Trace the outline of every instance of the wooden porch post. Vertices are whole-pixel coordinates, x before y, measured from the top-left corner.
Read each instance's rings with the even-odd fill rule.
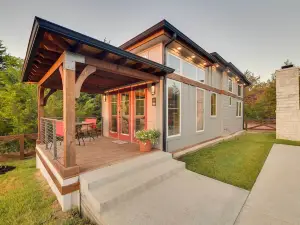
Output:
[[[62,70],[63,96],[63,109],[64,131],[64,147],[64,166],[67,167],[71,167],[76,165],[76,161],[75,130],[75,68],[74,70],[70,69],[66,69],[64,64],[64,69]]]
[[[36,142],[38,143],[36,144],[40,144],[41,142],[41,132],[42,134],[41,130],[42,126],[41,128],[41,118],[44,117],[44,91],[45,91],[44,87],[40,86],[38,86],[38,138]]]

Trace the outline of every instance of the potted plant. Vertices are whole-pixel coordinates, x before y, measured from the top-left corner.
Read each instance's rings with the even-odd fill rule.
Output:
[[[152,147],[152,145],[156,144],[158,141],[159,136],[160,138],[160,133],[159,131],[154,129],[149,129],[151,130],[141,130],[136,132],[136,137],[139,141],[140,147],[140,151],[142,152],[146,152],[151,151]]]

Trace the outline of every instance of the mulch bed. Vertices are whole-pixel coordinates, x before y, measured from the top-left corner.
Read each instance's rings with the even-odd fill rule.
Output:
[[[4,174],[15,169],[17,167],[13,166],[7,166],[3,165],[2,167],[0,164],[0,175]]]

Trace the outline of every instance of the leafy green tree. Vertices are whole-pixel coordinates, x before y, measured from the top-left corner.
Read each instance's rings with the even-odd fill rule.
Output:
[[[284,62],[284,66],[289,66],[294,64],[288,59]]]

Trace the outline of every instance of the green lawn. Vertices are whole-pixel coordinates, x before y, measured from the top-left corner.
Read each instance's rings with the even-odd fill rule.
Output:
[[[222,142],[212,147],[205,148],[198,151],[182,157],[180,160],[186,162],[187,169],[195,172],[221,181],[230,184],[249,190],[251,189],[266,159],[273,144],[276,143],[294,145],[300,145],[300,142],[289,141],[285,140],[275,140],[275,133],[247,133],[239,137],[234,140]]]
[[[0,163],[2,165],[11,165],[16,166],[16,169],[0,176],[0,224],[6,225],[21,224],[65,224],[89,224],[88,220],[80,218],[78,212],[74,211],[70,213],[63,213],[54,195],[51,191],[48,185],[40,173],[35,167],[35,158],[27,160],[19,161],[11,161],[7,163]]]

